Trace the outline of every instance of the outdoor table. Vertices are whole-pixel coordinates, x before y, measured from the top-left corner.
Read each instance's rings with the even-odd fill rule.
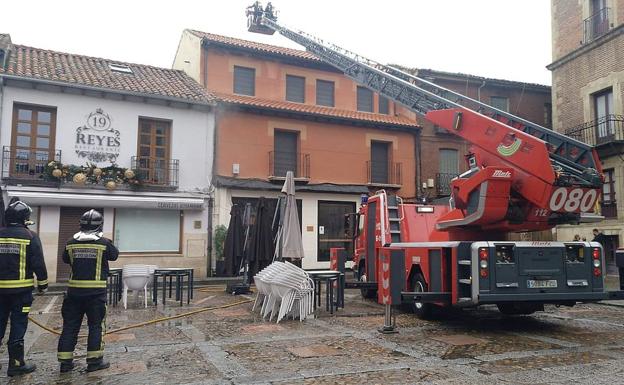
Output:
[[[121,297],[122,287],[122,268],[110,268],[108,272],[107,279],[108,303],[116,306],[118,302]]]
[[[321,305],[321,282],[325,280],[326,286],[326,310],[333,314],[334,306],[344,308],[344,294],[342,291],[342,284],[344,279],[344,274],[338,271],[332,270],[306,270],[306,272],[315,284],[315,296],[314,304],[315,308]],[[337,283],[336,300],[334,300],[334,283]]]
[[[158,281],[159,277],[163,277],[163,284],[162,288],[163,292],[163,297],[162,301],[163,305],[166,303],[167,279],[169,279],[169,299],[172,295],[173,279],[175,276],[176,294],[176,300],[180,302],[181,307],[183,303],[183,290],[182,290],[185,276],[188,280],[187,289],[187,304],[190,304],[190,301],[193,297],[193,290],[194,268],[160,268],[154,270],[153,281],[153,303],[157,305],[158,297],[157,299],[158,291]]]

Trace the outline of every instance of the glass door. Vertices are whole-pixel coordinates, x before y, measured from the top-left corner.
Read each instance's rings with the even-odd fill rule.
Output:
[[[352,252],[352,243],[351,239],[345,236],[345,214],[354,213],[356,209],[355,202],[319,201],[318,206],[318,261],[330,261],[330,248],[343,247],[350,253]]]

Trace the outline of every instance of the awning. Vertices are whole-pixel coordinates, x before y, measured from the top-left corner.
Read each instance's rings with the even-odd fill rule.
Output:
[[[126,208],[158,209],[171,210],[203,210],[205,206],[204,198],[178,197],[148,196],[88,194],[53,192],[9,190],[7,193],[9,197],[18,197],[25,202],[31,205],[38,206],[62,206],[85,207],[103,207]]]

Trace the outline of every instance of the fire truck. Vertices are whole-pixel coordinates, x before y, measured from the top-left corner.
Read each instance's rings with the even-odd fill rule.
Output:
[[[257,2],[247,10],[248,31],[266,34],[277,32],[302,46],[358,83],[404,106],[438,126],[466,140],[471,146],[466,158],[468,170],[451,181],[449,200],[436,204],[405,203],[397,196],[380,190],[365,201],[358,212],[348,218],[354,239],[353,263],[363,296],[376,298],[380,304],[407,306],[420,317],[429,317],[434,306],[472,307],[493,303],[505,314],[529,314],[543,309],[544,304],[572,306],[578,302],[592,302],[618,296],[621,292],[606,292],[604,280],[606,271],[602,246],[595,242],[549,242],[509,241],[508,233],[546,230],[558,225],[600,221],[602,217],[593,213],[604,179],[599,159],[591,146],[420,78],[374,61],[308,34],[284,26],[278,22],[273,6],[263,9]]]

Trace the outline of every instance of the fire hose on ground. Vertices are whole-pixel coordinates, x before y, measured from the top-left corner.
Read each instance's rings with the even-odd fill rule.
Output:
[[[183,313],[171,316],[163,317],[143,322],[106,331],[105,335],[116,333],[127,330],[137,328],[171,320],[188,317],[197,314],[208,311],[222,309],[236,306],[247,303],[254,302],[251,300],[244,300],[228,304],[218,306],[206,307]],[[53,334],[58,335],[62,334],[59,330],[51,328],[34,319],[32,316],[28,316],[29,320],[41,328]],[[87,337],[87,335],[79,335],[79,337]]]

